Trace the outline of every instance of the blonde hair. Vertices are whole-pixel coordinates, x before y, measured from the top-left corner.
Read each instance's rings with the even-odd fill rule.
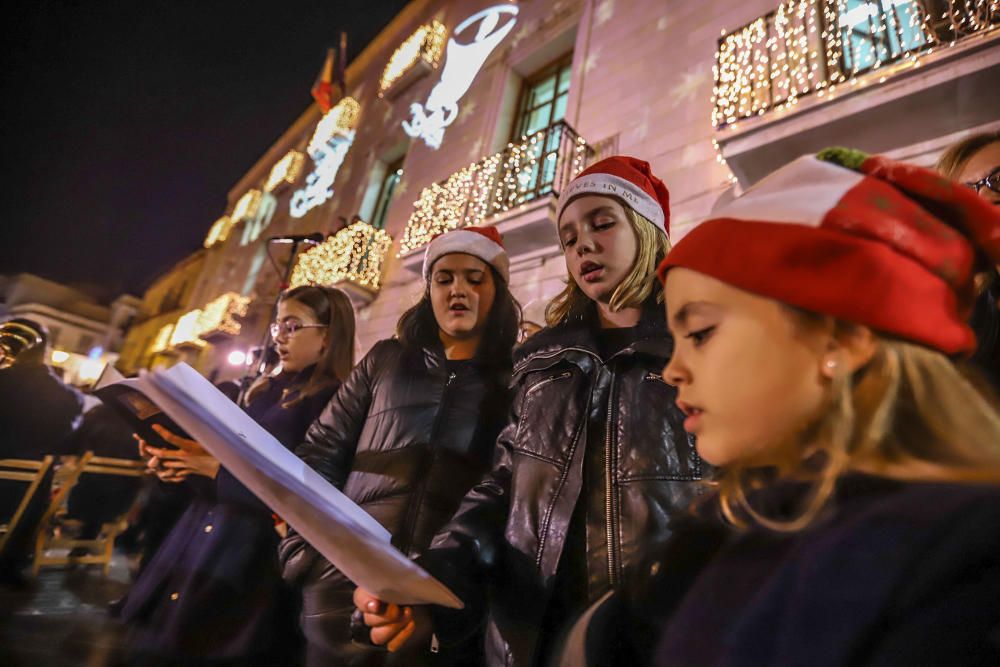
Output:
[[[955,179],[960,171],[973,156],[981,150],[994,143],[1000,142],[1000,130],[996,131],[974,134],[950,146],[939,158],[935,166],[936,170],[950,179]]]
[[[634,232],[637,243],[636,257],[630,272],[615,289],[610,300],[610,307],[613,312],[643,304],[655,291],[658,301],[662,301],[662,288],[656,276],[656,267],[671,248],[667,236],[650,221],[620,200],[613,198],[622,205],[626,218]],[[568,276],[566,286],[549,304],[545,311],[545,319],[548,326],[553,326],[563,321],[573,313],[578,312],[591,301],[573,280],[572,276]]]
[[[972,482],[1000,482],[1000,416],[996,397],[969,372],[964,372],[942,353],[908,341],[881,339],[870,363],[852,375],[836,377],[827,406],[779,450],[779,463],[767,469],[741,465],[727,466],[717,479],[722,512],[734,525],[746,525],[746,518],[774,530],[793,531],[807,527],[828,504],[840,476],[852,470],[909,480]],[[766,516],[750,505],[747,493],[780,477],[804,478],[811,480],[812,488],[796,517],[778,519]]]

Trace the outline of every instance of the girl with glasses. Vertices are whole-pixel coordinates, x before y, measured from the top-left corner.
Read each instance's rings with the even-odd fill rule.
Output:
[[[199,664],[275,665],[295,663],[302,644],[296,622],[296,597],[281,579],[277,555],[279,540],[271,510],[195,442],[163,431],[161,435],[178,449],[158,449],[141,442],[140,449],[159,478],[166,483],[185,483],[196,487],[197,497],[131,588],[121,613],[131,632],[130,649],[134,665]],[[279,298],[277,317],[272,329],[281,364],[279,374],[260,379],[249,391],[245,403],[246,412],[288,448],[300,444],[306,431],[352,368],[355,326],[354,313],[348,296],[338,289],[319,286],[300,286],[284,292]]]
[[[975,190],[978,195],[995,206],[1000,205],[1000,131],[973,135],[955,144],[943,153],[937,164],[938,171],[948,178],[959,182]],[[969,323],[977,335],[978,347],[971,360],[985,375],[995,390],[1000,391],[1000,273],[997,266],[992,266],[982,272],[977,279],[978,297]]]

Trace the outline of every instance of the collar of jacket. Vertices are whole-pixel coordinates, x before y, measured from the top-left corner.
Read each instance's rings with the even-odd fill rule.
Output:
[[[514,350],[514,374],[518,375],[529,370],[538,370],[555,364],[564,359],[572,360],[582,355],[601,363],[595,333],[599,326],[597,318],[596,307],[591,304],[585,311],[571,316],[559,324],[543,330],[527,340],[524,344]],[[644,355],[666,363],[672,353],[673,340],[666,327],[664,307],[652,297],[644,303],[638,326],[636,339],[629,345],[617,353],[612,358],[628,355]]]

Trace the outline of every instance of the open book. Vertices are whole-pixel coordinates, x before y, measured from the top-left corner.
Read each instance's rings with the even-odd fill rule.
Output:
[[[139,378],[126,379],[111,364],[107,364],[94,386],[93,393],[131,426],[134,432],[153,447],[177,450],[177,447],[169,443],[153,429],[153,425],[159,425],[176,434],[191,439],[186,431],[177,424],[139,388]]]
[[[391,535],[380,524],[288,450],[208,381],[186,364],[181,363],[166,371],[146,372],[130,382],[214,456],[235,476],[353,582],[385,601],[400,604],[435,604],[462,609],[462,601],[447,588],[390,544]]]

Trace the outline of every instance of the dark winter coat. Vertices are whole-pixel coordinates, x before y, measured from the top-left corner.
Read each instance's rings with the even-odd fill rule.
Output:
[[[278,539],[271,510],[225,469],[221,467],[214,483],[205,485],[210,490],[192,503],[130,590],[122,615],[133,631],[132,648],[135,654],[180,660],[203,659],[242,659],[252,664],[282,664],[286,660],[294,663],[299,646],[294,597],[281,579],[277,555]],[[247,413],[286,447],[294,447],[326,404],[336,387],[332,386],[286,408],[281,404],[295,399],[296,391],[312,373],[312,366],[298,373],[279,376],[246,407]]]
[[[806,530],[788,534],[757,528],[739,532],[717,519],[683,524],[664,548],[656,550],[627,591],[604,604],[587,630],[587,661],[570,654],[566,664],[703,666],[812,665],[998,665],[1000,656],[1000,485],[901,482],[853,473],[840,481],[830,509]],[[800,504],[806,487],[801,484],[788,484],[757,493],[751,502],[773,514]]]
[[[15,458],[40,460],[47,455],[60,456],[72,453],[71,435],[80,422],[82,411],[82,397],[77,391],[66,385],[45,365],[21,362],[0,370],[0,458]],[[33,534],[47,507],[52,474],[50,470],[7,541],[0,562],[0,567],[13,571],[20,569],[33,546]],[[5,523],[13,516],[25,493],[27,483],[0,479],[0,521]]]
[[[529,665],[538,659],[539,637],[561,556],[584,560],[589,597],[621,585],[644,545],[667,537],[671,514],[685,510],[701,488],[703,465],[682,426],[683,416],[674,405],[675,391],[659,377],[673,350],[660,307],[647,308],[632,343],[602,362],[594,334],[596,323],[590,318],[577,319],[538,333],[515,353],[513,414],[499,438],[491,472],[467,494],[458,511],[420,562],[464,599],[469,610],[461,614],[433,607],[435,628],[443,644],[460,638],[483,608],[486,582],[493,578],[486,643],[486,662],[491,665]],[[572,519],[578,505],[585,514],[586,554],[562,554]],[[584,487],[585,472],[597,461],[604,474],[588,474],[590,487]],[[588,431],[596,429],[604,434],[596,440]]]
[[[308,432],[297,454],[391,532],[393,545],[413,558],[423,552],[436,532],[451,517],[462,497],[489,469],[490,455],[508,409],[507,374],[488,371],[477,362],[447,362],[440,346],[413,351],[394,339],[378,342],[355,369]],[[294,533],[282,543],[285,578],[303,585],[303,626],[311,656],[324,654],[340,665],[365,650],[351,644],[349,631],[354,585]]]

